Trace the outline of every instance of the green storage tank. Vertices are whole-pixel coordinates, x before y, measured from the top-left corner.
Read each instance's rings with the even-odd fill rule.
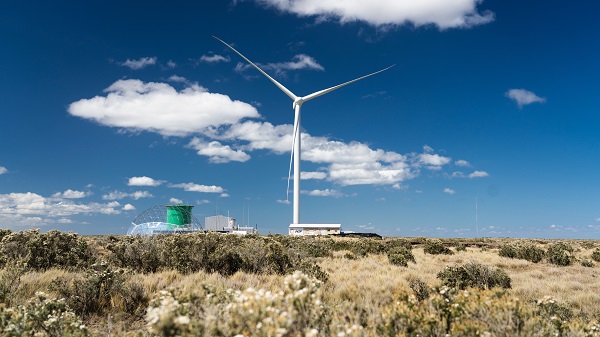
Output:
[[[192,222],[191,219],[192,212],[191,211],[194,206],[186,205],[167,205],[167,217],[166,222],[169,224],[167,228],[169,230],[181,228],[185,228]]]

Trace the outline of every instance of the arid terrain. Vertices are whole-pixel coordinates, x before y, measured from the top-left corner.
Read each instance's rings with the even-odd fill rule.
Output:
[[[54,231],[43,233],[32,230],[24,232],[2,231],[0,245],[0,330],[3,336],[201,336],[575,336],[599,336],[600,302],[600,242],[590,240],[458,239],[400,238],[373,239],[328,237],[318,238],[295,238],[283,236],[229,236],[213,234],[190,234],[174,236],[135,237],[107,236],[86,237]]]

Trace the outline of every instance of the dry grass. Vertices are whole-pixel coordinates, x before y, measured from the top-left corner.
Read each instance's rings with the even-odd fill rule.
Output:
[[[352,307],[361,308],[370,323],[382,315],[381,308],[392,300],[399,290],[409,290],[409,280],[416,277],[432,287],[440,286],[441,282],[437,277],[438,272],[450,265],[462,264],[473,261],[503,269],[512,280],[512,289],[507,291],[525,302],[534,303],[545,296],[550,296],[571,309],[574,315],[586,320],[600,319],[600,262],[591,267],[583,267],[579,261],[590,258],[593,251],[600,246],[597,241],[569,241],[575,249],[576,262],[571,266],[561,267],[550,264],[545,260],[539,263],[534,263],[523,260],[500,257],[497,252],[501,244],[515,241],[514,239],[446,240],[447,247],[459,243],[467,245],[466,251],[456,251],[453,247],[454,255],[435,255],[425,254],[420,243],[411,250],[417,263],[408,262],[408,267],[401,267],[390,264],[386,255],[369,255],[363,258],[349,259],[345,257],[348,251],[334,252],[331,257],[317,258],[318,264],[329,276],[329,281],[322,286],[323,301],[333,310],[345,310]],[[214,273],[199,272],[186,275],[172,270],[146,274],[136,273],[128,274],[126,283],[140,285],[147,297],[152,299],[160,290],[171,289],[183,296],[202,293],[202,285],[209,285],[218,292],[227,289],[241,290],[251,287],[257,289],[281,289],[285,275],[261,275],[238,272],[229,277]],[[144,331],[144,320],[139,316],[135,317],[125,312],[98,317],[91,317],[87,323],[96,330],[96,335],[124,335],[128,332]],[[28,272],[22,275],[16,296],[22,299],[32,298],[37,290],[47,291],[52,281],[58,278],[75,277],[80,274],[57,269],[51,269],[44,272]],[[550,240],[539,240],[534,243],[546,250]]]
[[[385,301],[395,289],[408,289],[408,282],[411,277],[417,277],[432,287],[441,285],[441,281],[436,278],[437,273],[449,265],[462,264],[472,261],[501,268],[506,271],[512,280],[511,293],[527,302],[535,302],[545,296],[550,296],[574,310],[575,315],[590,319],[600,319],[600,265],[598,264],[591,268],[584,267],[577,263],[571,266],[563,267],[552,265],[546,262],[534,263],[523,260],[500,257],[496,249],[485,249],[468,247],[466,251],[457,252],[453,255],[426,255],[421,247],[413,249],[416,263],[409,263],[408,268],[390,266],[385,255],[373,255],[357,260],[345,260],[342,253],[335,254],[333,258],[323,258],[320,263],[321,267],[330,274],[330,283],[325,286],[327,299],[334,302],[348,300],[365,307]],[[576,258],[589,258],[593,250],[577,246]]]

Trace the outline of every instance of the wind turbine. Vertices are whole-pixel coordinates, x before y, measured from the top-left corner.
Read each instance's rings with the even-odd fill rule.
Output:
[[[293,224],[300,224],[300,174],[301,148],[300,113],[302,104],[308,101],[350,84],[368,77],[382,72],[394,66],[393,65],[386,68],[341,84],[322,90],[313,93],[302,97],[296,95],[269,75],[230,45],[213,35],[213,37],[231,49],[266,77],[288,96],[293,100],[293,108],[295,112],[293,132],[292,150],[290,156],[290,168],[288,174],[288,194],[289,192],[289,182],[293,163],[294,182],[293,189]]]

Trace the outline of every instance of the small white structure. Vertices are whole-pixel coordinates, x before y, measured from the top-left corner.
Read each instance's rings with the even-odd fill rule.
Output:
[[[236,226],[236,219],[231,217],[220,215],[205,217],[205,230],[210,231],[226,231],[231,232]]]
[[[289,224],[289,235],[295,236],[316,235],[325,235],[340,234],[341,230],[341,224]]]

